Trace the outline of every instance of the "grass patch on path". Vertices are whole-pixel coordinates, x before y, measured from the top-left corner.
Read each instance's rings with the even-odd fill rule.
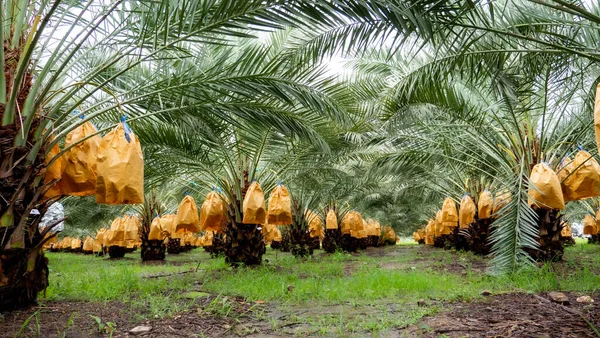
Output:
[[[165,263],[146,264],[141,262],[138,253],[129,254],[121,260],[63,253],[48,253],[50,264],[50,286],[47,291],[47,299],[53,301],[122,302],[134,321],[168,317],[186,310],[196,310],[197,303],[184,295],[190,292],[205,292],[222,297],[240,297],[250,303],[267,303],[261,311],[258,305],[255,312],[258,321],[267,321],[274,331],[289,334],[342,334],[346,332],[380,332],[412,324],[424,316],[438,311],[438,304],[479,299],[482,291],[487,290],[493,293],[560,291],[594,292],[600,284],[600,246],[579,243],[566,251],[565,262],[552,264],[506,276],[492,276],[485,273],[486,259],[467,253],[447,251],[413,245],[407,245],[370,249],[363,253],[326,255],[319,251],[310,259],[298,260],[289,254],[268,250],[262,266],[231,268],[221,258],[213,259],[201,249],[178,255],[169,255]],[[416,304],[422,299],[434,305],[422,307]]]

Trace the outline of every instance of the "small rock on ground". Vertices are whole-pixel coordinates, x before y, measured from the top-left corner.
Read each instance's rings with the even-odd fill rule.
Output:
[[[567,296],[563,293],[559,292],[549,292],[548,295],[552,301],[557,303],[565,305],[565,304],[569,304],[569,300]]]
[[[139,326],[135,327],[128,332],[132,334],[134,335],[150,332],[152,329],[152,327],[150,326],[141,325],[143,326]]]
[[[481,293],[482,296],[491,296],[492,294],[491,292],[487,290],[483,290]]]
[[[592,303],[595,301],[589,296],[581,296],[576,299],[576,301],[579,303]]]

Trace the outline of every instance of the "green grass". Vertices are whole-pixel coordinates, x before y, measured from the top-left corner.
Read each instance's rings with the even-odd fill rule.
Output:
[[[505,276],[494,276],[484,273],[485,259],[469,254],[406,245],[382,248],[383,256],[354,255],[338,253],[299,261],[290,255],[269,250],[264,257],[265,263],[258,267],[230,268],[222,258],[212,259],[201,249],[176,256],[168,256],[165,265],[147,265],[140,262],[138,253],[128,254],[124,260],[115,260],[72,254],[48,253],[51,273],[47,298],[56,301],[123,302],[133,318],[138,320],[169,316],[193,307],[194,302],[181,296],[201,284],[201,291],[224,296],[238,296],[250,301],[268,301],[269,305],[267,313],[261,312],[261,319],[270,321],[273,328],[286,330],[286,324],[297,323],[292,334],[329,334],[340,335],[346,332],[380,332],[393,327],[402,327],[414,323],[423,316],[439,310],[436,305],[421,307],[416,306],[417,300],[448,301],[479,299],[483,290],[499,293],[516,291],[525,292],[543,292],[553,290],[595,292],[600,284],[600,246],[581,243],[567,249],[565,262],[528,270]],[[323,313],[313,311],[316,304],[327,311]],[[274,319],[279,312],[285,314],[285,320]],[[159,274],[172,274],[155,278],[147,277]],[[191,274],[182,272],[199,269]]]

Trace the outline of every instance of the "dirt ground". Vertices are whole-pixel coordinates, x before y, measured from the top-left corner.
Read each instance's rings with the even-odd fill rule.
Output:
[[[571,303],[563,306],[550,301],[548,295],[544,294],[536,295],[521,293],[509,293],[488,297],[485,301],[468,303],[453,303],[448,310],[431,317],[425,317],[416,325],[402,331],[406,337],[439,337],[443,335],[447,337],[598,337],[587,321],[597,328],[600,323],[600,307],[597,303],[600,298],[594,297],[597,302],[589,304],[577,303],[576,299],[581,294],[565,293]]]
[[[156,319],[142,322],[134,321],[127,305],[118,302],[96,303],[70,302],[50,302],[25,310],[0,315],[0,337],[109,337],[131,337],[129,330],[140,325],[152,326],[152,331],[137,336],[146,337],[282,337],[299,335],[289,324],[273,325],[272,319],[279,304],[263,303],[250,303],[241,298],[227,297],[229,316],[218,315],[205,310],[222,300],[215,295],[207,295],[193,300],[190,310],[165,319]],[[438,305],[439,311],[434,315],[422,318],[417,324],[407,327],[396,327],[374,336],[389,337],[598,337],[594,327],[600,327],[600,293],[588,294],[596,301],[592,303],[579,303],[575,300],[583,294],[567,293],[570,303],[562,305],[552,302],[548,294],[508,293],[488,296],[475,302],[436,303],[430,299],[424,306]],[[427,248],[416,248],[397,247],[393,248],[371,248],[364,253],[371,256],[388,256],[401,255],[407,250],[420,250],[423,254],[423,260],[427,260]],[[466,269],[463,263],[453,262],[437,268],[460,274]],[[388,262],[380,266],[384,269],[405,269],[414,264],[397,264]],[[484,262],[474,260],[468,263],[471,270],[484,269]],[[357,337],[373,336],[369,331],[362,334],[353,334]],[[292,313],[301,312],[299,308],[291,307]],[[352,274],[352,265],[348,266],[346,273]],[[315,310],[321,313],[326,310],[320,308]],[[348,306],[343,304],[336,307]]]
[[[30,309],[4,314],[0,320],[0,337],[67,337],[71,338],[88,337],[108,337],[112,330],[112,337],[121,337],[134,336],[127,333],[136,326],[147,325],[152,327],[151,332],[136,335],[142,337],[211,337],[244,336],[258,332],[269,333],[268,324],[254,319],[249,309],[257,304],[250,304],[238,298],[228,297],[228,304],[232,304],[236,316],[222,317],[203,314],[201,309],[206,308],[216,297],[210,296],[197,300],[193,307],[197,310],[178,314],[172,318],[155,320],[143,322],[133,322],[126,320],[129,316],[125,311],[126,306],[118,302],[108,302],[104,304],[77,302],[69,302],[49,303],[44,306],[34,307]],[[92,316],[101,318],[101,324],[96,321]],[[24,328],[23,324],[30,318],[29,325]]]

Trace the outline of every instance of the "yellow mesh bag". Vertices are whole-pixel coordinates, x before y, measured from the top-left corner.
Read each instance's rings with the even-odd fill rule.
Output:
[[[442,208],[442,222],[445,228],[449,228],[450,230],[458,226],[458,220],[459,222],[457,207],[456,209],[456,204],[452,198],[449,197],[444,200]]]
[[[561,236],[564,237],[572,237],[572,231],[570,225],[568,225],[568,224],[564,226],[561,231]]]
[[[103,137],[99,145],[97,162],[97,179],[95,193],[97,203],[112,204],[139,204],[144,202],[144,161],[141,146],[136,137],[125,123],[120,123],[113,130]]]
[[[536,165],[535,165],[530,176],[530,186],[528,192],[530,205],[536,205],[541,208],[548,209],[557,209],[562,210],[565,206],[560,182],[555,172],[545,163],[541,163]]]
[[[60,180],[62,176],[64,156],[59,156],[61,157],[56,158],[54,162],[46,168],[44,175],[44,184],[49,184],[54,181],[56,182],[46,191],[45,196],[43,197],[47,199],[58,196],[62,194],[62,188],[61,190]],[[60,148],[57,142],[46,155],[45,160],[46,165],[60,153]]]
[[[480,193],[477,205],[478,209],[478,216],[477,214],[478,219],[487,219],[491,218],[492,213],[493,209],[493,196],[489,190],[485,189],[484,191]]]
[[[597,233],[597,229],[595,224],[595,220],[593,216],[592,215],[586,214],[583,221],[583,230],[585,235],[594,235]]]
[[[290,225],[292,222],[291,204],[291,200],[289,192],[287,188],[282,185],[278,185],[271,191],[269,199],[268,208],[268,223],[275,225]]]
[[[600,196],[600,166],[594,158],[587,152],[581,149],[576,155],[573,161],[569,164],[567,164],[566,172],[570,172],[568,176],[562,182],[562,187],[565,201],[571,201],[580,200],[597,196]]]
[[[359,212],[353,211],[349,211],[342,220],[341,225],[341,230],[343,234],[350,234],[350,231],[353,230],[355,231],[362,230],[363,226],[363,222],[362,217]]]
[[[309,210],[307,210],[306,215],[307,220],[309,224],[309,236],[312,238],[317,237],[321,237],[321,236],[323,232],[323,226],[321,218],[315,213]]]
[[[194,233],[200,232],[199,219],[198,210],[195,201],[193,197],[189,195],[186,195],[178,207],[177,213],[175,219],[176,229],[175,227],[176,233],[180,231]]]
[[[329,230],[334,229],[338,229],[338,222],[337,217],[333,209],[330,209],[327,214],[326,219],[326,229]]]
[[[242,223],[247,224],[263,224],[267,222],[266,215],[266,210],[264,196],[263,192],[259,183],[255,181],[249,187],[245,195],[243,202],[243,219]]]
[[[201,230],[206,231],[213,231],[218,233],[223,231],[223,226],[226,221],[226,207],[223,201],[220,197],[215,191],[211,191],[207,196],[201,207],[200,218],[200,224]]]
[[[470,225],[474,222],[476,209],[475,204],[469,195],[464,195],[461,201],[459,211],[459,221],[460,229],[468,229]]]
[[[83,196],[94,195],[96,190],[97,170],[97,162],[98,150],[101,139],[99,135],[95,135],[83,141],[82,140],[97,132],[96,128],[89,122],[85,122],[67,135],[65,142],[65,148],[75,145],[64,153],[63,171],[61,177],[61,192],[66,195]]]
[[[92,252],[94,249],[94,240],[89,236],[87,236],[83,244],[83,246],[82,250],[86,252]]]

